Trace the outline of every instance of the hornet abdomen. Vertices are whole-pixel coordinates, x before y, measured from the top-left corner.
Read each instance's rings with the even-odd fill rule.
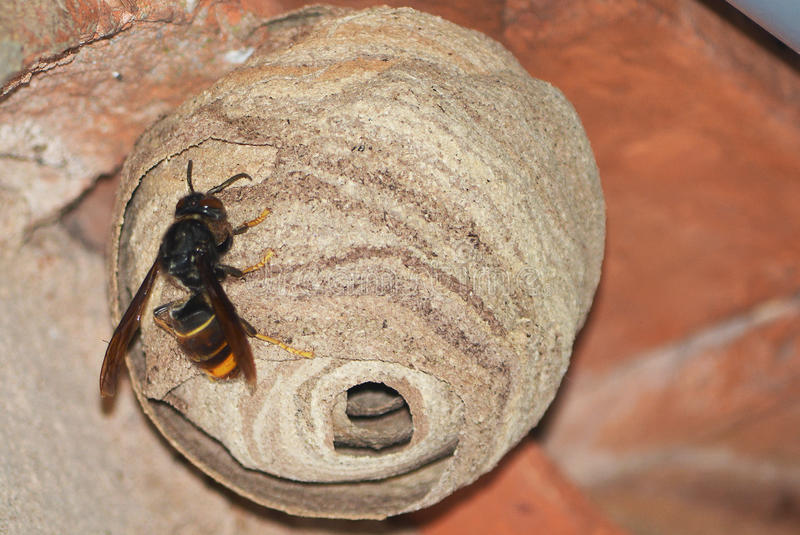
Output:
[[[212,308],[202,293],[197,293],[184,302],[174,302],[163,305],[154,310],[154,318],[157,324],[173,335],[182,349],[190,358],[195,363],[208,374],[217,379],[232,377],[238,369],[236,358],[233,354]]]

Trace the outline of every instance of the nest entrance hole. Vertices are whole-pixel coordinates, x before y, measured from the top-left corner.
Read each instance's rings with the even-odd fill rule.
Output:
[[[381,455],[395,451],[409,443],[413,435],[413,421],[409,407],[404,398],[394,389],[382,383],[374,382],[364,382],[348,389],[344,421],[336,421],[334,432],[334,447],[338,452],[354,455]]]

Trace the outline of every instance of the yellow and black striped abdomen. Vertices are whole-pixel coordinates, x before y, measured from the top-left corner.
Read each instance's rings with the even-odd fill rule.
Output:
[[[202,295],[196,294],[184,303],[169,303],[154,310],[154,318],[157,324],[173,335],[189,358],[207,373],[217,379],[232,377],[237,371],[237,363],[215,314]]]

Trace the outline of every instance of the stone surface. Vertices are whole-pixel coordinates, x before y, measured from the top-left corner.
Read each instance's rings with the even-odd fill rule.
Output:
[[[563,462],[566,471],[593,488],[592,494],[624,526],[638,533],[736,533],[794,533],[800,525],[800,468],[800,442],[793,430],[800,428],[800,415],[796,398],[800,385],[800,297],[771,301],[677,343],[639,356],[633,364],[604,375],[576,377],[571,385],[572,396],[563,404],[547,445]],[[604,416],[598,418],[597,407],[602,407]]]
[[[259,330],[316,351],[315,360],[300,359],[273,347],[254,345],[260,383],[252,397],[241,381],[212,384],[181,355],[174,340],[143,315],[144,358],[129,359],[142,403],[172,442],[213,476],[261,503],[310,516],[380,517],[428,506],[484,473],[537,422],[555,392],[568,360],[574,335],[591,303],[602,254],[604,211],[592,155],[572,108],[551,85],[531,79],[505,50],[482,35],[412,10],[327,11],[314,8],[271,23],[280,46],[272,45],[148,130],[124,166],[112,258],[112,299],[126,304],[151,266],[176,199],[186,194],[185,171],[189,159],[194,161],[195,188],[202,191],[241,171],[255,178],[220,194],[235,224],[270,208],[269,220],[236,240],[227,261],[237,266],[256,261],[270,246],[276,250],[270,269],[226,286],[240,313]],[[349,388],[369,382],[394,388],[408,403],[415,431],[408,446],[365,456],[336,450],[332,415]],[[227,448],[230,461],[186,433],[176,414],[165,413],[162,399]],[[150,297],[155,304],[180,298],[169,285],[157,283]],[[292,495],[316,496],[303,504]]]
[[[791,311],[800,285],[798,227],[800,115],[800,60],[722,2],[616,2],[612,5],[586,1],[513,3],[504,39],[529,70],[555,82],[577,106],[597,155],[608,206],[608,241],[604,275],[592,315],[580,339],[573,366],[540,435],[565,471],[592,489],[592,496],[610,509],[620,523],[638,533],[782,533],[800,530],[797,477],[800,442],[797,436],[797,361],[793,338],[796,324]]]
[[[623,531],[611,524],[576,488],[562,480],[562,476],[544,453],[533,440],[525,440],[501,462],[497,469],[469,488],[461,490],[438,505],[414,514],[412,518],[420,524],[422,533],[426,535],[482,535],[490,533],[509,535],[527,535],[531,533],[546,533],[550,535],[622,535]]]
[[[730,456],[723,452],[716,452],[710,455],[691,456],[665,459],[660,463],[637,469],[636,473],[621,476],[596,488],[595,498],[608,514],[632,533],[704,535],[711,533],[743,535],[793,535],[798,531],[798,500],[796,492],[797,477],[796,468],[787,473],[785,468]],[[797,425],[797,418],[788,424]]]
[[[699,459],[716,452],[730,456],[733,465],[738,454],[746,465],[760,459],[760,464],[790,474],[800,452],[800,444],[791,436],[783,436],[779,429],[788,423],[798,424],[793,398],[800,385],[798,331],[800,324],[800,299],[794,297],[768,303],[681,341],[639,356],[635,363],[606,375],[575,377],[571,387],[581,393],[560,408],[562,420],[548,439],[550,447],[571,461],[565,470],[587,481],[603,481],[618,472],[627,472],[674,455],[693,454]],[[593,410],[600,406],[607,415],[599,419]]]
[[[688,334],[770,298],[800,288],[797,203],[800,193],[797,144],[800,112],[798,57],[793,55],[788,66],[764,50],[738,42],[720,19],[697,2],[615,2],[611,5],[585,0],[565,2],[514,3],[504,40],[528,70],[552,82],[572,100],[584,123],[597,156],[607,200],[608,218],[607,256],[596,305],[581,342],[592,349],[584,367],[586,371],[621,365],[639,352]]]

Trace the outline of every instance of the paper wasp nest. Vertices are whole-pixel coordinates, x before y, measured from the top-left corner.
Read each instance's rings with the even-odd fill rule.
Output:
[[[143,135],[125,165],[111,263],[111,301],[118,318],[154,260],[178,199],[187,193],[186,163],[193,159],[195,188],[203,192],[235,173],[248,172],[255,180],[238,182],[220,194],[234,226],[270,208],[267,220],[236,238],[225,263],[241,267],[257,262],[269,247],[276,251],[269,267],[222,283],[237,311],[259,331],[316,353],[315,359],[302,359],[258,340],[251,340],[260,383],[252,396],[241,379],[211,382],[178,348],[176,340],[153,323],[152,309],[187,294],[162,276],[157,282],[142,320],[141,343],[128,357],[134,388],[146,412],[173,445],[214,478],[258,503],[301,515],[352,518],[379,518],[429,506],[486,472],[537,423],[553,397],[567,367],[574,337],[584,320],[598,282],[604,242],[604,204],[592,152],[576,113],[558,90],[529,76],[506,49],[483,35],[409,9],[376,8],[357,12],[314,7],[273,22],[269,42],[240,67],[163,119]]]

